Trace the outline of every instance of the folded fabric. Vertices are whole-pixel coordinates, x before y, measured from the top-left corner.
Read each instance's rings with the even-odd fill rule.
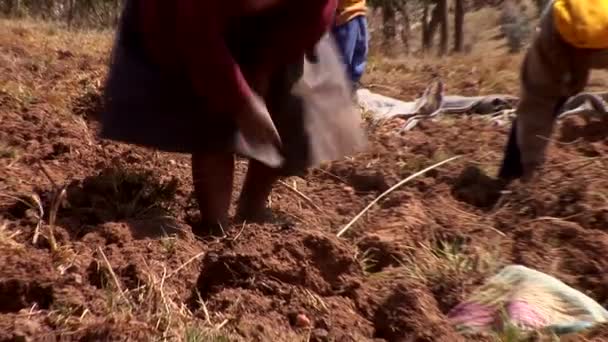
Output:
[[[538,271],[519,265],[508,265],[473,293],[468,300],[458,305],[449,312],[448,316],[452,323],[462,330],[478,332],[497,330],[509,323],[525,330],[549,329],[558,334],[570,333],[586,329],[596,323],[608,321],[608,311],[586,295],[572,288],[555,278]]]

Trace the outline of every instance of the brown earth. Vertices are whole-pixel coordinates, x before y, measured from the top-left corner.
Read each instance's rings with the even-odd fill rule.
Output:
[[[461,336],[448,324],[446,313],[499,267],[509,263],[523,264],[558,277],[602,303],[608,305],[608,187],[607,170],[608,140],[604,123],[568,119],[558,128],[543,175],[533,184],[515,184],[501,195],[492,180],[501,158],[508,127],[496,127],[474,116],[439,122],[423,122],[411,132],[399,133],[400,121],[390,122],[370,132],[369,150],[311,171],[306,177],[285,179],[269,198],[277,223],[225,226],[225,234],[200,240],[191,236],[189,223],[196,221],[187,156],[167,154],[97,139],[95,117],[108,42],[97,35],[72,35],[46,27],[4,21],[0,23],[0,261],[0,341],[81,340],[298,341],[490,341],[492,336]],[[341,239],[336,233],[378,195],[402,179],[423,168],[457,154],[464,157],[427,173],[391,193],[360,218]],[[425,88],[423,81],[406,84],[412,97]],[[607,335],[602,327],[588,336],[600,342]],[[247,165],[238,162],[239,182]],[[56,196],[64,186],[66,196]]]

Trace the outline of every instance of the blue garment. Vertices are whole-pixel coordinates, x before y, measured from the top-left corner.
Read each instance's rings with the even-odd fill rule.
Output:
[[[364,72],[367,63],[368,47],[368,39],[367,20],[363,14],[352,19],[348,22],[338,26],[334,26],[332,32],[343,58],[347,73],[352,81],[354,86],[358,83]]]

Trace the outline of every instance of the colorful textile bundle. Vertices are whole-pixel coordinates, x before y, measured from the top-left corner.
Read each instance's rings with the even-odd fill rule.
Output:
[[[582,293],[572,288],[555,278],[540,272],[518,265],[508,265],[484,285],[477,289],[469,299],[453,308],[448,315],[453,324],[462,330],[476,332],[499,330],[508,323],[525,330],[549,329],[558,334],[562,334],[574,332],[587,328],[596,323],[608,321],[608,312],[596,302]]]

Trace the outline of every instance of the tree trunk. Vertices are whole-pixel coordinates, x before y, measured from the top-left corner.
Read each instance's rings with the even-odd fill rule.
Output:
[[[11,10],[12,14],[13,15],[19,17],[23,14],[22,1],[23,0],[14,0],[13,5]]]
[[[73,24],[74,15],[75,7],[75,1],[77,0],[67,0],[68,4],[67,13],[67,24],[69,29],[71,29]]]
[[[464,17],[465,15],[464,0],[455,0],[454,25],[454,51],[459,53],[463,52],[464,43]]]
[[[53,0],[45,0],[43,3],[44,7],[43,7],[41,15],[45,20],[54,19],[53,16],[55,1]]]
[[[423,13],[422,18],[422,51],[426,51],[430,48],[431,44],[430,29],[430,25],[428,20],[429,14],[429,4],[427,0],[424,5]]]
[[[383,7],[382,5],[382,33],[384,37],[384,42],[389,43],[395,36],[395,8],[392,1],[387,1]]]
[[[383,43],[386,47],[391,46],[395,37],[396,33],[395,22],[395,18],[396,14],[395,7],[392,0],[388,0],[382,7],[383,27]]]
[[[425,36],[425,31],[423,28],[422,49],[425,51],[430,50],[433,46],[433,39],[435,36],[435,32],[437,32],[437,28],[441,22],[440,5],[436,4],[431,13],[431,21],[427,23],[426,34]],[[428,2],[427,3],[427,7],[425,7],[425,11],[427,12],[422,15],[428,17]],[[439,1],[445,1],[441,0]]]
[[[404,46],[405,51],[408,55],[410,52],[410,43],[409,45],[410,38],[410,34],[411,26],[409,13],[407,4],[407,0],[404,0],[401,9],[403,24],[401,32],[401,39]]]
[[[448,5],[447,0],[439,0],[437,7],[439,12],[440,34],[440,42],[439,55],[442,56],[447,54],[448,48]]]

